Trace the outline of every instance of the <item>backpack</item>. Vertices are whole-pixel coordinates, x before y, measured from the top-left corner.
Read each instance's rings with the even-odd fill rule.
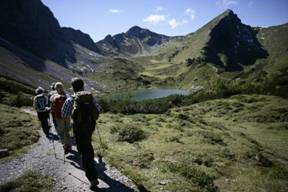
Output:
[[[92,132],[95,128],[96,122],[99,116],[100,112],[100,108],[95,101],[93,96],[91,92],[85,91],[80,91],[82,92],[78,92],[75,94],[74,103],[72,114],[73,123],[78,127],[80,126],[82,127],[83,126],[88,128],[92,128]]]
[[[35,98],[35,106],[36,110],[40,112],[41,111],[46,111],[46,108],[48,104],[48,100],[46,96],[42,94],[41,95],[37,95]]]
[[[61,119],[62,117],[61,113],[62,107],[67,98],[66,95],[62,95],[58,94],[54,96],[51,109],[52,113],[55,118]]]

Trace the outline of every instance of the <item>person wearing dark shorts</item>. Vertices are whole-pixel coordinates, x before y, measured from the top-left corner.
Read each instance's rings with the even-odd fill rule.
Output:
[[[35,91],[36,95],[34,98],[34,107],[37,112],[37,115],[39,120],[41,124],[42,129],[47,138],[51,137],[50,136],[49,134],[50,129],[49,122],[49,116],[48,97],[44,94],[44,90],[42,87],[38,87]]]

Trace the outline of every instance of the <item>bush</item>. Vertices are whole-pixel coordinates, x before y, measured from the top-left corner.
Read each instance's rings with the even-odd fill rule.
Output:
[[[215,186],[213,180],[214,182],[215,177],[208,174],[204,171],[200,168],[202,167],[195,166],[191,164],[183,163],[184,162],[180,163],[168,163],[167,166],[169,171],[176,173],[178,173],[185,178],[196,184],[205,191],[214,192],[218,191],[217,187]]]
[[[18,95],[12,96],[9,98],[12,99],[8,102],[10,102],[9,105],[17,107],[27,106],[31,106],[33,105],[33,101],[31,97],[31,96],[26,95],[20,92],[21,93],[16,94]]]
[[[29,94],[34,94],[34,90],[33,88],[26,85],[22,83],[17,82],[17,81],[6,78],[0,76],[0,90],[3,90],[9,93],[18,94],[19,92],[23,92]]]
[[[117,127],[113,127],[110,129],[110,133],[114,134],[114,133],[118,134],[118,136],[117,140],[120,141],[125,141],[131,143],[135,143],[133,142],[139,141],[145,138],[145,135],[143,130],[139,128],[132,125],[126,124],[118,124],[118,126]]]

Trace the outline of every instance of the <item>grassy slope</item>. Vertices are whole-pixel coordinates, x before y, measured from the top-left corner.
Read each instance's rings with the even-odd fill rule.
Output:
[[[39,127],[37,121],[35,117],[28,114],[24,113],[18,108],[12,107],[13,106],[19,107],[24,106],[31,106],[34,92],[33,88],[27,85],[8,78],[0,77],[0,117],[1,115],[0,124],[0,148],[7,148],[9,151],[9,158],[13,157],[19,153],[25,152],[26,147],[38,141],[39,135]]]
[[[143,71],[143,66],[136,62],[136,61],[124,58],[112,58],[106,59],[108,58],[101,60],[99,65],[102,65],[97,72],[90,74],[89,77],[93,80],[99,81],[107,86],[105,88],[107,92],[119,90],[123,89],[126,90],[136,89],[140,87],[144,87],[147,85],[146,81],[153,81],[153,78],[150,78],[139,74]]]
[[[22,175],[15,180],[2,185],[0,185],[0,191],[3,192],[9,192],[13,191],[22,192],[30,192],[34,191],[49,192],[52,190],[53,182],[52,178],[43,175],[37,172],[33,171],[28,171],[30,172],[27,172]]]
[[[8,105],[20,107],[23,106],[32,106],[32,98],[34,94],[34,89],[31,87],[27,85],[11,79],[4,77],[3,78],[0,74],[0,103],[2,103]]]
[[[39,127],[37,123],[36,118],[28,114],[24,113],[18,109],[7,105],[0,104],[0,117],[1,115],[0,124],[0,148],[5,148],[9,149],[9,153],[10,157],[24,151],[22,149],[38,141],[39,135]]]
[[[103,114],[98,122],[98,126],[102,134],[105,145],[107,147],[106,154],[111,163],[120,168],[139,184],[152,191],[217,191],[217,187],[222,191],[285,191],[288,187],[287,179],[288,173],[287,167],[288,159],[287,153],[288,145],[288,101],[277,97],[256,95],[241,95],[226,99],[212,100],[189,106],[173,109],[168,113],[160,115],[145,115],[139,114],[127,116],[119,114]],[[118,131],[132,128],[139,128],[143,130],[146,138],[137,142],[131,143],[118,141],[123,139],[123,131]],[[143,137],[136,137],[141,131],[131,132],[132,137],[140,139]],[[94,135],[96,149],[100,150],[97,141],[98,135]]]

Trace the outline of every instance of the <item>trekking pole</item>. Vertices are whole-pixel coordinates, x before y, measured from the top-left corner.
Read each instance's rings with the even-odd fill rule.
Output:
[[[64,158],[64,165],[66,161],[65,151],[67,146],[66,147],[65,138],[65,132],[67,131],[66,128],[66,120],[64,120],[64,133],[63,138],[64,136],[63,140],[64,138],[64,154],[63,152],[64,156],[63,160]],[[67,138],[66,139],[67,141]]]
[[[101,149],[102,147],[102,154],[104,151],[104,149],[101,137],[100,132],[98,127],[96,125],[96,128],[98,135],[100,146]],[[100,154],[98,154],[99,161],[101,164],[103,156]]]
[[[53,148],[55,160],[56,158],[57,160],[55,147],[54,141],[54,138],[52,138]]]

